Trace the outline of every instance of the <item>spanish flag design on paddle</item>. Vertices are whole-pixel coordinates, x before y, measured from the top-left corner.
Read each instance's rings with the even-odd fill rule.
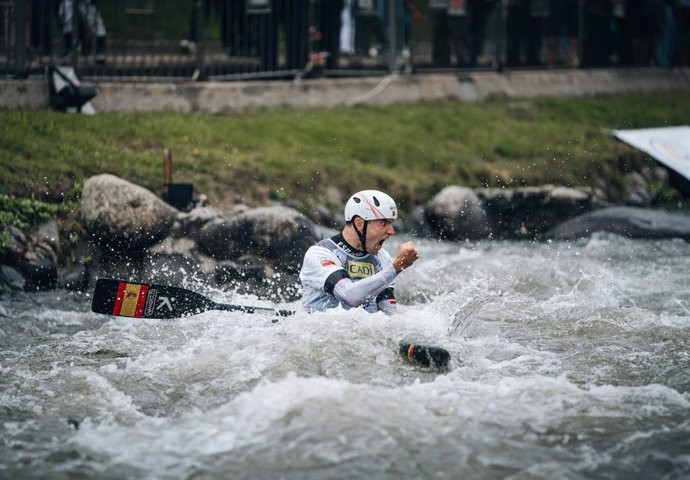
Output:
[[[149,286],[144,284],[137,284],[120,282],[116,299],[113,311],[114,315],[134,317],[142,317]]]

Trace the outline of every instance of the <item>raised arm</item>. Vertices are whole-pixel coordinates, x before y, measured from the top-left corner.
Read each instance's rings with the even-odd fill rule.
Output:
[[[333,290],[333,294],[342,302],[351,307],[355,307],[364,304],[371,298],[376,297],[379,293],[390,285],[398,274],[413,264],[419,258],[415,245],[411,242],[407,242],[400,245],[397,253],[391,264],[385,267],[379,272],[371,276],[356,282],[352,282],[345,274],[334,283]]]

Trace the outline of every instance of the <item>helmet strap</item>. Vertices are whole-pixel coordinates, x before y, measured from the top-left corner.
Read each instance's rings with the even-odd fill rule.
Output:
[[[368,224],[369,222],[368,221],[363,219],[364,223],[364,224],[363,228],[361,232],[357,229],[355,222],[353,221],[352,225],[356,233],[361,244],[361,248],[364,253],[368,253],[366,246],[366,236]]]

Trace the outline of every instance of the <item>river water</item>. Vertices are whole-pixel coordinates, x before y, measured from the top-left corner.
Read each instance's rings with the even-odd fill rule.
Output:
[[[400,312],[395,318],[344,310],[310,315],[299,313],[276,324],[267,316],[212,311],[178,320],[143,320],[91,314],[89,295],[61,291],[3,297],[0,304],[0,478],[209,478],[257,479],[408,478],[471,479],[690,478],[690,244],[682,241],[638,241],[601,235],[575,243],[482,242],[469,244],[418,241],[422,259],[397,279]],[[445,346],[452,354],[451,369],[440,373],[409,365],[397,353],[397,342],[405,337]],[[267,300],[207,290],[201,292],[219,301],[272,307]],[[298,302],[279,306],[298,310]]]

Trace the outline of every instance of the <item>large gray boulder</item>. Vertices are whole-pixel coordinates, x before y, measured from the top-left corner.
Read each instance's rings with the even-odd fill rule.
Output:
[[[408,233],[416,237],[432,237],[433,233],[430,228],[426,217],[424,205],[417,205],[412,208],[405,219],[405,226]],[[399,231],[399,226],[397,225],[394,227]]]
[[[142,272],[146,272],[146,275],[149,282],[153,283],[177,286],[182,286],[187,282],[200,282],[206,278],[199,261],[196,256],[176,253],[169,254],[165,253],[151,253],[150,251],[143,257],[142,268]]]
[[[89,178],[85,183],[82,195],[81,208],[81,216],[87,230],[101,245],[116,251],[126,253],[130,256],[142,255],[144,250],[167,236],[179,212],[146,189],[110,174],[104,174]]]
[[[12,267],[5,265],[0,265],[0,294],[10,291],[23,291],[25,287],[25,279],[17,270]]]
[[[215,218],[204,225],[198,233],[196,240],[196,249],[200,252],[211,257],[216,261],[231,260],[240,257],[249,243],[248,235],[240,230],[240,224],[238,220],[235,216],[223,216],[225,217]]]
[[[197,250],[218,260],[233,260],[247,254],[256,255],[264,258],[280,270],[291,271],[298,270],[306,250],[318,240],[314,226],[305,216],[295,210],[282,206],[272,206],[248,210],[229,217],[213,220],[201,229],[197,238]]]
[[[589,191],[566,187],[551,185],[508,188],[494,188],[480,189],[476,191],[486,210],[492,229],[495,238],[504,239],[540,239],[563,221],[604,206]]]
[[[59,245],[57,227],[52,220],[32,228],[32,233],[28,237],[20,230],[12,225],[0,229],[2,240],[0,248],[0,264],[4,264],[4,282],[14,289],[19,285],[24,289],[29,291],[54,289],[57,283],[58,273],[57,265],[58,261],[57,249],[54,245]]]
[[[424,214],[430,228],[435,235],[441,238],[451,240],[478,239],[487,238],[491,232],[487,221],[487,216],[481,202],[475,192],[469,188],[457,186],[448,186],[441,190],[426,206]]]
[[[19,265],[19,269],[26,280],[25,289],[29,291],[42,290],[51,290],[56,288],[58,280],[57,258],[57,254],[49,244],[45,242],[38,243],[40,244],[30,246]]]
[[[28,240],[22,231],[18,228],[10,225],[11,226],[0,227],[0,263],[12,266],[20,262],[28,247]]]
[[[28,234],[33,243],[46,243],[52,247],[56,252],[60,251],[61,246],[58,226],[54,219],[49,219],[32,226],[29,230]]]
[[[555,239],[562,240],[573,240],[588,237],[593,233],[599,231],[608,232],[632,238],[651,239],[682,238],[680,239],[690,240],[690,213],[672,212],[631,207],[613,207],[590,212],[565,222],[555,228],[550,236]]]
[[[208,223],[214,220],[224,218],[226,213],[216,208],[208,206],[193,208],[190,212],[180,212],[177,217],[172,229],[171,235],[176,238],[195,238],[200,230]]]

